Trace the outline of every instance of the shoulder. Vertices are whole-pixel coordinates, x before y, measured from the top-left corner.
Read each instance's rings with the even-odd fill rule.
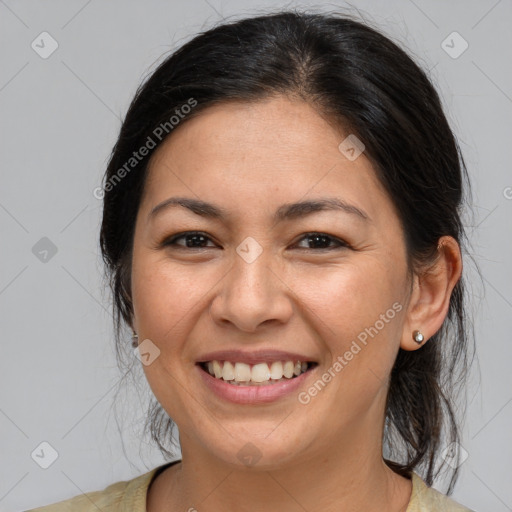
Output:
[[[155,474],[162,468],[160,466],[148,472],[130,480],[116,482],[110,485],[103,490],[85,493],[64,501],[29,510],[28,512],[98,512],[99,509],[103,512],[114,512],[128,510],[135,512],[145,512],[146,508],[146,502],[147,490]]]
[[[439,512],[474,512],[458,503],[449,497],[432,488],[427,486],[420,476],[413,472],[412,475],[412,482],[413,484],[410,502],[406,512],[430,512],[434,511]]]

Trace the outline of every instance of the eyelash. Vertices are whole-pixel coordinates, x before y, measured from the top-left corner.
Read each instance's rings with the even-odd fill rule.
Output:
[[[306,248],[300,248],[301,250],[328,251],[344,248],[350,248],[351,246],[346,242],[336,237],[320,232],[306,232],[299,240],[299,242],[310,237],[318,236],[327,238],[332,242],[339,244],[338,247]],[[211,240],[205,233],[198,231],[188,231],[186,232],[179,233],[163,241],[161,245],[165,247],[170,246],[178,247],[181,249],[190,250],[207,249],[212,247],[188,247],[176,244],[176,241],[182,238],[189,236],[199,235],[204,237],[211,241]]]

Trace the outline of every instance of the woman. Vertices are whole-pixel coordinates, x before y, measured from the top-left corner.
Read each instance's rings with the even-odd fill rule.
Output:
[[[467,349],[461,248],[465,237],[460,217],[467,179],[464,163],[433,86],[415,63],[389,39],[362,23],[335,15],[283,12],[222,25],[199,35],[168,57],[139,89],[129,109],[105,175],[101,248],[114,295],[118,343],[123,322],[131,327],[147,380],[160,406],[150,416],[152,435],[165,454],[174,421],[179,429],[182,459],[159,467],[134,479],[36,511],[95,510],[171,511],[282,510],[448,511],[469,510],[430,487],[447,460],[446,447],[457,447],[459,433],[450,388],[466,365]]]

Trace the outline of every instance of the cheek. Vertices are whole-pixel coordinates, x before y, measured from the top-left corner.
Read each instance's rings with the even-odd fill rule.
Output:
[[[305,314],[310,316],[310,320],[326,334],[325,339],[333,339],[333,348],[343,348],[348,338],[354,338],[367,327],[372,326],[402,297],[401,278],[394,274],[390,266],[385,267],[380,263],[368,259],[367,264],[346,264],[331,268],[315,269],[294,277],[290,274],[288,281],[299,299],[306,305]],[[395,319],[396,308],[391,314]]]
[[[388,379],[398,351],[403,316],[405,308],[401,301],[400,277],[384,271],[378,265],[358,266],[354,265],[336,269],[326,274],[315,288],[303,284],[302,295],[307,306],[305,310],[314,327],[314,333],[320,336],[319,349],[329,355],[329,359],[322,362],[323,370],[319,377],[326,384],[325,400],[317,400],[315,407],[325,408],[330,411],[342,410],[349,416],[365,413],[373,404],[376,396],[385,396]],[[316,393],[315,389],[308,389],[307,393]],[[322,384],[314,386],[322,389]]]
[[[361,414],[370,407],[378,393],[384,393],[387,388],[387,380],[398,351],[404,306],[401,302],[401,276],[394,274],[392,268],[383,268],[381,261],[370,258],[363,264],[346,265],[318,275],[315,288],[303,282],[302,295],[307,306],[305,310],[314,326],[314,332],[321,338],[319,350],[329,355],[329,359],[323,362],[323,374],[320,378],[325,382],[329,382],[327,394],[331,397],[322,404]],[[322,400],[316,405],[321,407]]]
[[[142,249],[139,254],[134,252],[132,271],[132,292],[135,316],[137,320],[140,341],[150,339],[150,352],[157,354],[149,364],[143,364],[143,370],[149,385],[159,403],[165,406],[166,411],[176,421],[185,421],[181,412],[187,410],[186,400],[190,396],[182,391],[187,387],[187,369],[183,365],[186,348],[186,341],[198,320],[202,305],[201,298],[205,292],[202,285],[207,285],[207,281],[202,281],[192,266],[182,269],[170,264],[161,257],[146,253]]]
[[[158,346],[162,353],[173,353],[171,360],[176,360],[178,352],[182,351],[185,342],[202,312],[208,306],[205,301],[209,299],[207,292],[213,288],[218,280],[218,272],[199,265],[172,265],[161,255],[150,255],[141,249],[140,254],[134,253],[132,272],[132,291],[135,315],[139,329],[144,337],[151,339]]]

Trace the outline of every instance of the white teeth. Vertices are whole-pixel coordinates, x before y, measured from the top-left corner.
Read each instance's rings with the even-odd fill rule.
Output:
[[[290,379],[303,373],[307,370],[309,366],[307,362],[295,361],[275,361],[270,364],[270,368],[267,363],[259,363],[252,366],[248,364],[240,362],[232,363],[228,361],[222,362],[215,360],[205,363],[208,373],[218,379],[222,379],[229,382],[234,385],[268,385],[286,379]]]
[[[237,382],[241,382],[250,380],[251,378],[251,368],[248,364],[237,362],[234,367],[234,378]]]
[[[283,366],[283,373],[284,377],[288,378],[292,378],[294,373],[294,363],[291,361],[286,361],[284,365]]]
[[[214,360],[213,363],[213,367],[214,373],[212,373],[209,369],[209,373],[213,375],[217,378],[222,378],[222,368],[219,362],[219,361]]]
[[[273,379],[278,380],[282,378],[283,376],[283,366],[281,362],[280,361],[276,361],[271,364],[270,371],[270,377]]]
[[[223,364],[222,375],[223,380],[233,380],[235,379],[234,370],[233,364],[227,361]]]
[[[253,382],[267,382],[270,378],[270,373],[269,369],[268,364],[264,363],[260,363],[253,366],[251,371],[250,378]],[[245,379],[248,380],[250,379]]]

